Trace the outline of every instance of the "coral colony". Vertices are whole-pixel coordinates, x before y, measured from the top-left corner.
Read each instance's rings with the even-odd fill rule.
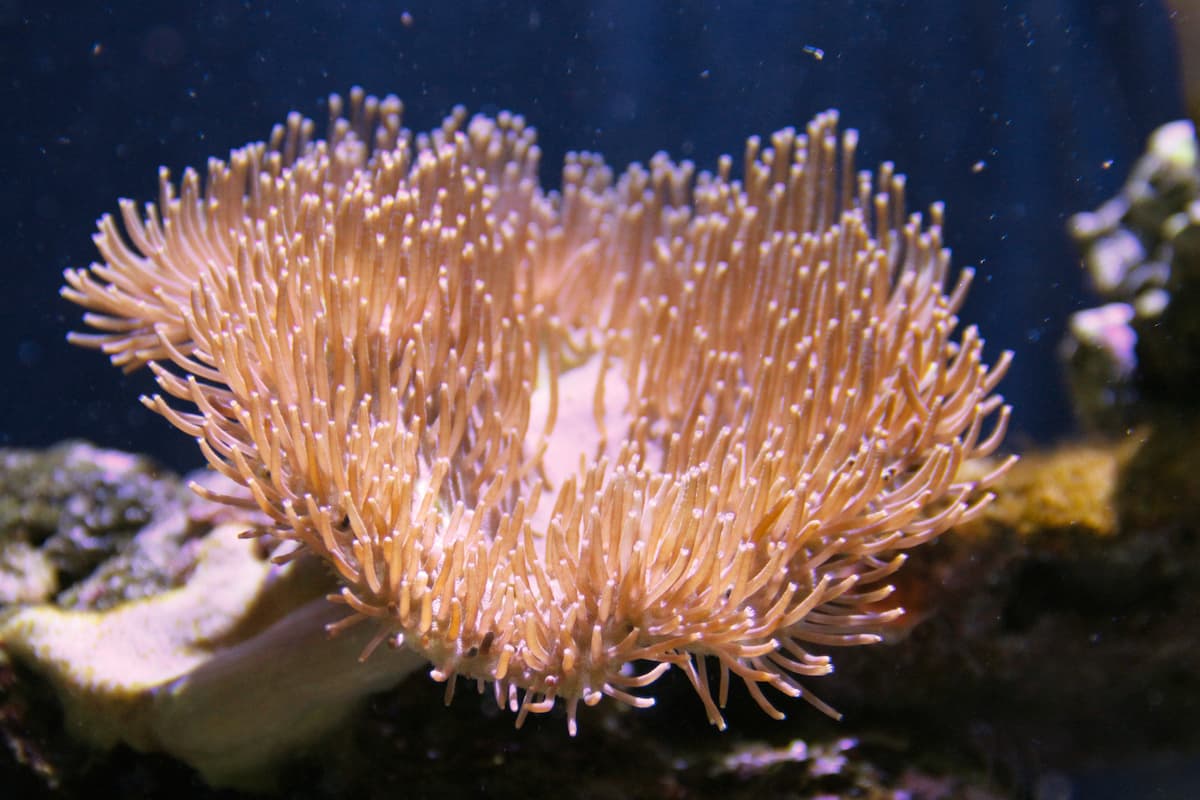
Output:
[[[898,615],[887,582],[911,548],[978,514],[1005,463],[984,479],[962,477],[963,461],[992,453],[1002,440],[1009,411],[994,391],[1010,359],[983,364],[983,342],[973,326],[954,337],[970,271],[948,290],[941,208],[906,216],[903,178],[885,163],[876,175],[855,168],[856,133],[838,131],[835,112],[747,145],[741,165],[724,156],[711,172],[659,155],[616,176],[596,153],[569,154],[557,191],[540,186],[535,132],[518,115],[452,116],[428,134],[402,128],[400,101],[355,91],[345,105],[334,96],[325,140],[297,113],[270,136],[175,182],[163,171],[158,204],[121,203],[121,222],[105,215],[95,238],[102,261],[67,273],[64,296],[86,308],[91,332],[72,341],[101,349],[122,369],[152,368],[163,393],[144,402],[198,442],[210,465],[249,491],[220,499],[265,513],[288,558],[319,556],[337,573],[345,614],[332,633],[363,623],[373,631],[365,656],[380,643],[409,650],[430,662],[436,680],[472,679],[523,718],[563,700],[573,731],[579,701],[592,705],[606,695],[640,708],[650,684],[672,666],[684,671],[716,726],[733,675],[770,716],[782,716],[765,686],[833,713],[802,682],[832,669],[825,647],[876,642],[878,626]]]

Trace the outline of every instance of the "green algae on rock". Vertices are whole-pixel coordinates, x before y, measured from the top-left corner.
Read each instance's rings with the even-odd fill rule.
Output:
[[[127,546],[134,534],[164,509],[176,513],[188,507],[190,493],[172,476],[164,476],[150,459],[116,451],[99,449],[83,442],[65,442],[43,451],[12,449],[0,450],[0,604],[47,601],[62,591],[74,590],[78,581]],[[164,588],[162,568],[139,569],[132,564],[116,582],[86,598],[57,598],[67,606],[90,607]]]

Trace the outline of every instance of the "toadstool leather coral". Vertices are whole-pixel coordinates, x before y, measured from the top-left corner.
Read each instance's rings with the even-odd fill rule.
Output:
[[[723,157],[710,172],[658,155],[617,175],[594,153],[568,155],[559,189],[542,188],[534,131],[516,114],[468,118],[459,110],[428,134],[402,128],[400,101],[354,91],[347,105],[334,96],[325,139],[297,113],[270,136],[175,182],[163,171],[159,203],[101,219],[96,239],[102,261],[67,273],[64,296],[86,308],[91,333],[72,336],[126,369],[152,368],[163,393],[144,402],[197,442],[212,467],[248,489],[248,498],[221,498],[268,515],[266,534],[326,561],[340,579],[338,632],[363,623],[371,633],[364,657],[383,642],[420,656],[451,694],[457,676],[492,686],[498,702],[524,716],[563,701],[573,731],[578,707],[609,696],[638,707],[651,704],[645,688],[672,666],[687,674],[711,722],[719,726],[731,676],[740,680],[767,714],[783,715],[766,687],[834,713],[809,692],[807,680],[832,670],[826,647],[875,642],[875,627],[903,612],[889,604],[887,579],[915,546],[978,514],[998,473],[963,478],[964,461],[993,453],[1003,438],[1009,411],[995,391],[1010,354],[988,367],[976,328],[955,332],[971,272],[951,284],[939,205],[924,216],[905,212],[905,180],[887,163],[874,175],[855,167],[856,133],[839,131],[836,112],[748,144],[741,162]]]

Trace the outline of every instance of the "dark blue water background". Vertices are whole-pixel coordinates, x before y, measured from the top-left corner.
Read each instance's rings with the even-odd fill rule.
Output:
[[[115,210],[117,197],[154,199],[158,165],[178,171],[265,135],[292,108],[322,119],[324,96],[357,85],[404,98],[410,127],[431,128],[456,102],[487,113],[509,108],[524,114],[541,131],[545,181],[553,184],[566,149],[598,149],[618,168],[662,149],[710,167],[721,152],[740,152],[746,136],[804,123],[817,111],[838,106],[846,124],[861,129],[864,164],[892,158],[909,176],[914,206],[943,198],[949,209],[948,237],[958,265],[974,264],[980,273],[964,317],[981,325],[993,356],[1004,347],[1018,352],[1005,392],[1015,404],[1014,441],[1050,440],[1071,429],[1055,352],[1068,312],[1092,303],[1062,226],[1070,212],[1093,207],[1116,190],[1152,127],[1182,114],[1170,26],[1159,3],[1128,0],[1027,0],[1020,2],[817,0],[802,2],[455,2],[97,3],[0,0],[0,271],[0,445],[42,445],[70,435],[155,455],[177,468],[200,463],[195,445],[134,401],[153,386],[144,374],[123,379],[100,355],[68,347],[63,334],[78,323],[79,311],[57,297],[61,270],[94,259],[90,238],[97,215]]]

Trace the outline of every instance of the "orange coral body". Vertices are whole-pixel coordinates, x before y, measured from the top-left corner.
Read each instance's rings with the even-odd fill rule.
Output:
[[[569,155],[557,193],[540,187],[534,132],[517,116],[450,118],[439,129],[416,137],[400,125],[401,104],[354,93],[347,116],[335,96],[326,140],[314,140],[312,123],[294,114],[270,139],[208,164],[206,185],[190,170],[176,189],[164,171],[161,200],[141,217],[127,200],[122,206],[126,242],[113,219],[102,217],[96,240],[104,262],[66,273],[65,296],[86,307],[94,334],[73,336],[129,370],[149,364],[165,394],[195,410],[150,397],[146,403],[199,442],[210,464],[249,489],[254,505],[275,520],[272,533],[328,560],[343,581],[349,621],[372,619],[382,640],[423,653],[440,681],[463,676],[493,683],[498,700],[525,715],[565,699],[573,730],[577,706],[608,695],[641,707],[639,691],[672,665],[685,670],[715,725],[734,674],[768,713],[780,717],[762,685],[820,704],[797,680],[832,670],[815,648],[875,641],[872,629],[901,611],[880,611],[904,551],[979,513],[994,477],[960,479],[963,461],[994,452],[1009,414],[994,390],[1009,360],[988,368],[974,327],[952,339],[970,272],[946,294],[949,259],[941,238],[941,210],[905,217],[903,179],[885,164],[877,177],[854,169],[854,132],[839,135],[833,112],[747,147],[739,181],[727,156],[709,173],[660,155],[616,178],[596,154]],[[627,669],[634,660],[658,664],[641,675]]]

